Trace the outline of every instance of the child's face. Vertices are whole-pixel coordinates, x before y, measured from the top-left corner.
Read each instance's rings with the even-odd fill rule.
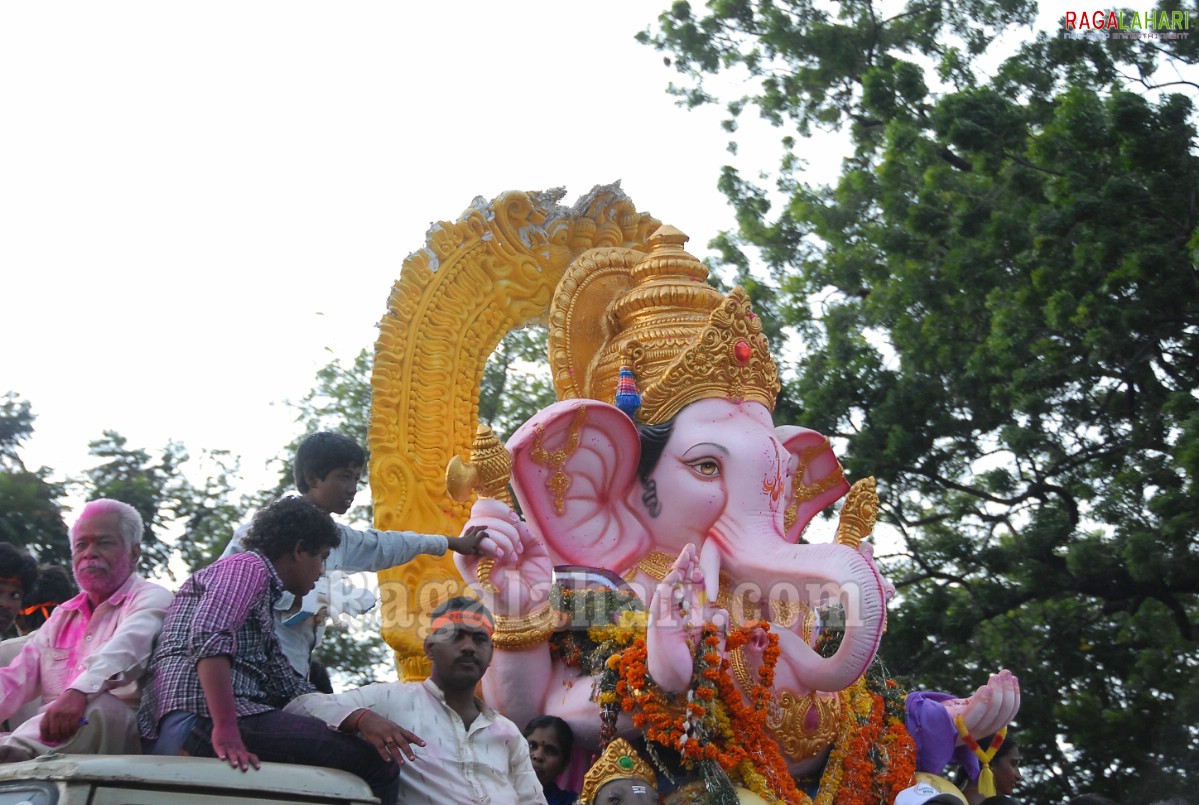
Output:
[[[21,584],[13,581],[3,580],[0,584],[0,632],[7,631],[12,625],[22,607],[23,588]]]
[[[323,575],[326,561],[332,548],[325,547],[315,554],[307,552],[297,546],[292,552],[283,556],[279,561],[273,562],[285,589],[297,597],[302,597],[314,588],[317,580]]]
[[[324,478],[318,478],[311,472],[305,477],[309,487],[306,497],[319,508],[330,513],[343,514],[350,508],[358,489],[362,471],[362,465],[353,464],[331,470]]]
[[[537,776],[543,787],[554,781],[562,772],[566,766],[567,760],[563,753],[557,730],[552,727],[537,727],[527,735],[531,762]]]

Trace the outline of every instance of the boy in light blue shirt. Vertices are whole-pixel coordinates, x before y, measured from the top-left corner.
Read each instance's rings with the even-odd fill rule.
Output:
[[[374,605],[374,596],[365,590],[356,590],[352,596],[333,588],[333,579],[339,581],[344,574],[366,571],[376,572],[407,563],[420,554],[440,556],[449,550],[459,553],[494,556],[494,546],[482,526],[469,528],[460,538],[403,531],[357,530],[337,522],[342,544],[331,551],[323,574],[313,590],[301,599],[285,592],[275,606],[276,632],[282,649],[292,667],[304,678],[308,677],[312,653],[322,640],[330,604],[335,595],[339,611],[351,616],[362,614]],[[298,448],[293,464],[293,473],[297,490],[319,508],[331,514],[346,514],[356,495],[366,461],[365,451],[353,440],[334,432],[317,432],[306,437]],[[243,551],[242,541],[250,529],[248,523],[237,529],[221,558]]]

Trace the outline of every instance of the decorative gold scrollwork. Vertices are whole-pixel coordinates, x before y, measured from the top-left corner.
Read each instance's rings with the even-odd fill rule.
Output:
[[[779,693],[772,702],[767,714],[766,725],[778,742],[785,755],[792,761],[800,761],[814,756],[829,746],[837,737],[840,703],[837,695],[822,695],[815,692],[800,697],[785,689]]]

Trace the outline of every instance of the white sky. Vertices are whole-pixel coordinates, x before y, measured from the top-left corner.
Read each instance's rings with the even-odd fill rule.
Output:
[[[249,483],[298,431],[283,400],[301,398],[321,366],[370,345],[404,256],[422,246],[431,221],[456,219],[475,196],[565,186],[569,205],[597,184],[619,181],[638,207],[689,232],[694,253],[733,218],[716,186],[720,166],[729,161],[718,108],[688,113],[664,91],[675,74],[658,52],[633,40],[668,4],[666,0],[455,2],[160,2],[0,3],[0,310],[0,392],[13,390],[33,405],[36,432],[22,454],[30,467],[50,466],[60,478],[91,465],[86,443],[113,428],[134,446],[159,449],[170,439],[239,454]],[[773,165],[777,152],[772,144],[760,164]]]
[[[638,207],[688,232],[696,256],[719,230],[732,227],[732,213],[716,188],[720,167],[730,161],[719,108],[680,109],[665,88],[678,75],[655,50],[632,39],[669,5],[669,0],[541,0],[406,2],[221,1],[147,2],[0,2],[0,387],[30,401],[38,420],[22,455],[30,467],[49,466],[60,479],[92,464],[86,445],[108,428],[125,435],[131,446],[157,449],[173,438],[192,450],[225,449],[241,456],[248,489],[274,481],[262,468],[298,431],[285,400],[297,400],[313,386],[316,371],[335,357],[347,360],[374,342],[376,326],[405,256],[423,246],[430,222],[456,219],[475,197],[564,186],[568,205],[596,185],[619,181]],[[746,174],[777,163],[779,131],[750,131],[743,120],[740,166]],[[809,182],[834,182],[840,163],[838,146],[808,140]]]

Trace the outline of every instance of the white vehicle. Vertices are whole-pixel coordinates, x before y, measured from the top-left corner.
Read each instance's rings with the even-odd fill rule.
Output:
[[[264,763],[260,770],[238,771],[218,759],[137,755],[61,755],[52,753],[29,761],[0,765],[0,805],[196,805],[246,803],[319,803],[323,805],[377,805],[379,801],[362,779],[344,771],[310,766]]]

